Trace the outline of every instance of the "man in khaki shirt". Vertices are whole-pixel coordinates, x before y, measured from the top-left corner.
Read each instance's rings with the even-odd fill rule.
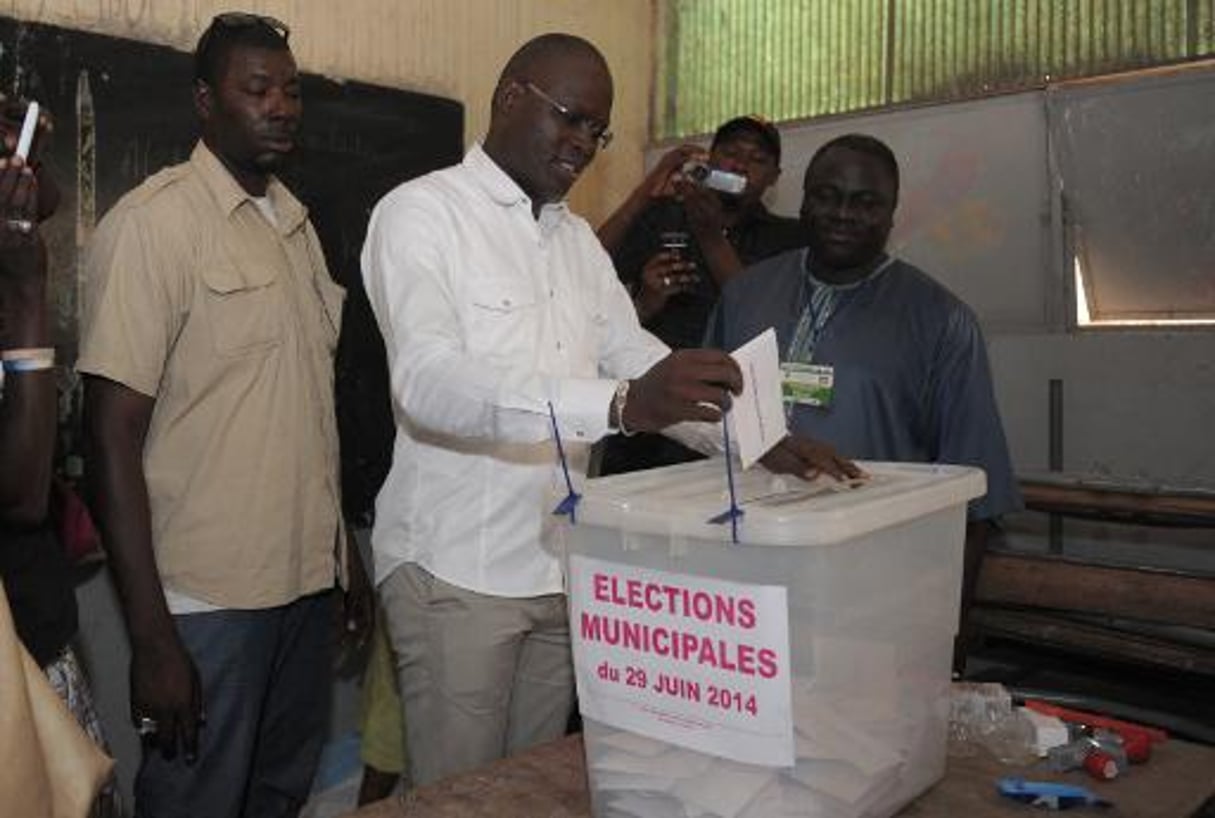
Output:
[[[341,522],[332,366],[344,292],[331,281],[305,209],[273,175],[293,148],[301,110],[298,74],[288,46],[286,25],[270,18],[236,13],[218,15],[198,43],[194,94],[203,136],[187,162],[163,170],[126,195],[103,219],[88,253],[86,314],[78,369],[84,374],[91,489],[131,637],[131,716],[155,753],[146,750],[135,785],[138,812],[156,816],[294,815],[307,797],[327,724],[334,582],[349,567],[348,622],[367,621],[366,582],[356,553],[345,559],[348,541]]]

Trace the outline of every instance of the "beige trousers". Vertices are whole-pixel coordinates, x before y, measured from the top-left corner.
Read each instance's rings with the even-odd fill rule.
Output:
[[[476,767],[563,734],[573,705],[573,674],[565,597],[561,593],[529,598],[505,598],[479,594],[446,583],[416,565],[407,563],[396,569],[380,586],[380,597],[396,661],[405,720],[406,740],[414,783],[422,785]]]

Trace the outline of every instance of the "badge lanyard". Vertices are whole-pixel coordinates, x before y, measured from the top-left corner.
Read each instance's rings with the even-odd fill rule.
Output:
[[[787,351],[787,360],[793,362],[810,362],[819,339],[838,302],[839,290],[834,287],[813,283],[803,279],[803,292],[806,287],[812,288],[809,299],[800,299],[805,303]]]
[[[821,357],[819,346],[828,323],[839,310],[845,308],[862,285],[879,275],[894,260],[888,257],[860,280],[847,285],[837,286],[818,281],[810,272],[808,264],[802,280],[798,301],[802,309],[781,365],[782,378],[781,387],[787,422],[792,423],[795,407],[802,406],[828,412],[834,401],[835,367],[831,362],[813,363],[816,356]]]
[[[786,354],[786,361],[791,362],[810,363],[825,327],[835,312],[844,294],[855,290],[862,284],[876,277],[894,262],[894,257],[888,256],[884,261],[862,279],[854,284],[841,287],[834,286],[818,281],[807,271],[803,277],[799,302],[804,305]],[[811,291],[808,299],[805,294],[807,289]]]

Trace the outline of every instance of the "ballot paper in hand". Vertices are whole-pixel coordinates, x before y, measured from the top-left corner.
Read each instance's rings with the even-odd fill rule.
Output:
[[[747,469],[788,434],[781,395],[781,377],[776,336],[774,329],[770,328],[732,352],[732,356],[740,368],[743,378],[743,394],[734,397],[729,415],[742,467]]]

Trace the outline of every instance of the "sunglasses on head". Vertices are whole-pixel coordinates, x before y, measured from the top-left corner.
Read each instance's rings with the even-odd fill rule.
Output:
[[[229,28],[263,27],[272,31],[284,41],[288,40],[290,33],[290,28],[283,22],[273,17],[243,12],[227,12],[216,15],[212,20],[210,28],[220,27]]]

